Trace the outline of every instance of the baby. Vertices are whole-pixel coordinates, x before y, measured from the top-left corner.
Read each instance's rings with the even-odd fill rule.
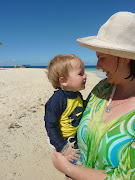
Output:
[[[50,62],[48,66],[48,73],[47,71],[48,78],[54,88],[57,89],[45,105],[45,114],[44,118],[45,122],[45,127],[49,138],[49,142],[51,146],[55,148],[56,150],[57,151],[64,155],[69,161],[77,160],[78,154],[76,139],[76,134],[77,130],[83,110],[83,102],[84,104],[83,98],[80,92],[78,91],[85,89],[86,77],[84,73],[84,64],[82,60],[78,57],[72,54],[61,54],[63,55],[58,55],[53,58]]]

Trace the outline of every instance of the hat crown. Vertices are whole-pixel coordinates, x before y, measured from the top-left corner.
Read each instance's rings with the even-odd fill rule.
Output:
[[[97,36],[91,36],[78,39],[77,40],[80,45],[86,48],[99,52],[116,56],[120,57],[127,58],[135,60],[135,13],[127,12],[118,12],[110,17],[105,24],[102,25],[98,32]]]
[[[130,12],[118,12],[109,18],[107,22],[103,25],[101,27],[99,30],[97,37],[98,39],[102,39],[103,41],[108,42],[112,44],[120,45],[120,46],[124,44],[127,49],[130,48],[134,48],[135,50],[135,14]]]

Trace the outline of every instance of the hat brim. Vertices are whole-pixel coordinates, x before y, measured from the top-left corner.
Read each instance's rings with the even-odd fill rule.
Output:
[[[134,50],[126,47],[127,48],[121,48],[120,45],[114,44],[113,44],[109,42],[104,41],[98,38],[96,37],[98,36],[88,36],[90,37],[81,38],[77,39],[77,42],[82,46],[89,49],[99,52],[112,55],[125,58],[131,59],[135,60],[135,48]]]

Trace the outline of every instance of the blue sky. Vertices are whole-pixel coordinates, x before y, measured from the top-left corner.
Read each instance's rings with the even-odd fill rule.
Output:
[[[24,64],[37,65],[47,65],[49,61],[53,57],[58,54],[74,54],[80,57],[84,61],[85,65],[95,65],[97,60],[96,56],[94,51],[86,49],[78,45],[76,41],[77,38],[85,37],[97,34],[99,27],[113,14],[119,11],[129,11],[135,13],[135,0],[79,0],[0,0],[0,25],[0,42],[4,43],[0,48],[0,66],[9,65],[20,65]]]

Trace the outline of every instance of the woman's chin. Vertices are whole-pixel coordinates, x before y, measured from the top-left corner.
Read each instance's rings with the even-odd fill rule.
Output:
[[[107,78],[108,81],[111,85],[113,83],[113,79],[108,77]]]

